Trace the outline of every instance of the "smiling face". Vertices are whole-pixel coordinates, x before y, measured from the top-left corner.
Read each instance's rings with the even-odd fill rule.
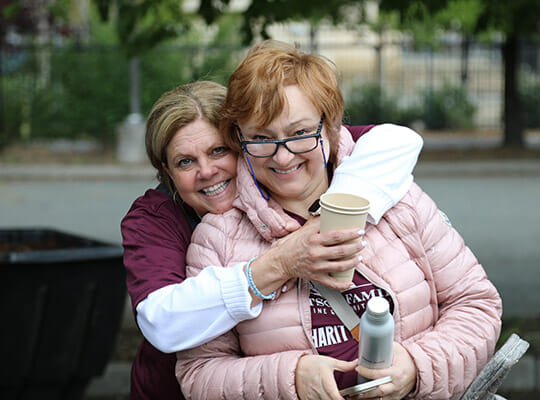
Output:
[[[189,205],[201,216],[207,213],[222,213],[230,209],[236,193],[236,178],[237,155],[226,147],[221,136],[215,126],[202,119],[198,119],[177,130],[166,149],[166,155],[167,163],[164,167],[174,183],[175,187],[183,201]]]
[[[328,181],[320,143],[315,149],[306,153],[294,154],[281,145],[273,156],[260,158],[256,157],[249,157],[256,179],[267,188],[273,198],[285,209],[303,215],[309,207],[328,187]],[[291,85],[284,88],[287,103],[280,115],[267,126],[261,129],[256,128],[255,120],[251,119],[239,124],[245,141],[276,140],[285,139],[302,135],[315,133],[321,120],[321,115],[297,85]],[[324,145],[325,154],[329,154],[329,146],[324,127],[321,133]]]

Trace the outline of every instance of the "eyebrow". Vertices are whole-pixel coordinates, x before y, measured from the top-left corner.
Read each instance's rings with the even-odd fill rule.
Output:
[[[305,121],[309,118],[301,118],[288,124],[285,129],[286,131],[294,128],[295,126],[303,124],[309,122]],[[266,129],[268,128],[259,129],[255,128],[257,129],[252,133],[248,133],[248,135],[251,135],[259,133],[264,133],[273,134],[273,131]],[[314,123],[314,127],[318,125],[319,121],[318,121]]]

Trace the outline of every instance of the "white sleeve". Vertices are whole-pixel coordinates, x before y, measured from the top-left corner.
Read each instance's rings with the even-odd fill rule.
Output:
[[[166,286],[155,291],[137,305],[137,322],[145,338],[154,346],[162,352],[171,353],[195,347],[211,340],[230,330],[241,321],[257,317],[262,309],[262,302],[251,309],[251,297],[244,271],[245,263],[240,263],[231,268],[216,267],[206,267],[196,276],[188,278],[181,283]]]
[[[405,194],[409,189],[413,180],[412,172],[416,164],[418,156],[423,145],[423,140],[419,134],[409,128],[392,124],[383,124],[374,127],[359,138],[351,155],[345,158],[335,171],[328,192],[343,192],[358,195],[364,197],[370,201],[369,222],[377,224],[384,213],[402,199]]]

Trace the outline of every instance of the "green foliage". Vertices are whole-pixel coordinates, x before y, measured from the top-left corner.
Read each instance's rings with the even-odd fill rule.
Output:
[[[168,45],[159,47],[141,56],[141,110],[143,115],[147,115],[155,101],[166,91],[170,90],[179,85],[198,80],[210,80],[226,85],[228,77],[236,64],[234,60],[234,54],[240,50],[231,46],[217,47],[213,45],[196,47],[181,47]]]
[[[350,95],[346,100],[346,122],[354,124],[368,124],[393,123],[410,126],[420,121],[424,122],[426,128],[435,130],[456,129],[469,129],[473,127],[473,121],[475,106],[469,101],[465,89],[445,84],[441,88],[431,91],[424,91],[421,96],[421,105],[399,106],[397,98],[392,97],[387,94],[377,85],[366,85],[353,88]]]
[[[90,7],[90,24],[92,28],[92,31],[90,43],[97,45],[119,45],[119,39],[116,32],[114,22],[112,19],[104,19],[99,16],[99,10],[95,9],[98,7]]]
[[[198,60],[195,58],[190,66],[192,75],[192,80],[201,80],[199,79],[211,80],[226,85],[230,75],[234,70],[240,59],[241,40],[239,36],[240,16],[236,15],[226,15],[217,20],[217,26],[218,30],[209,46],[205,48],[200,45],[196,47],[200,52]]]
[[[34,81],[27,75],[18,74],[11,77],[11,79],[4,79],[2,87],[3,105],[3,109],[1,113],[3,131],[0,137],[0,148],[7,143],[14,141],[24,136],[26,129],[23,122],[29,118],[30,105],[29,100],[31,94],[34,86]]]
[[[315,25],[323,19],[331,19],[334,23],[343,19],[344,15],[341,10],[348,6],[356,6],[359,2],[356,0],[312,0],[308,3],[301,0],[258,0],[256,1],[251,1],[248,7],[243,13],[243,21],[241,29],[244,44],[250,44],[254,38],[260,36],[265,39],[270,37],[266,29],[272,24],[277,23],[298,20],[308,20]],[[198,14],[204,17],[207,23],[213,23],[219,16],[223,15],[231,0],[201,0]]]
[[[473,34],[479,17],[484,11],[486,4],[480,0],[450,0],[447,7],[435,13],[434,18],[443,28],[450,30],[461,32],[467,35]]]
[[[127,61],[114,51],[107,50],[99,52],[68,52],[64,55],[60,54],[61,59],[57,61],[56,70],[60,73],[61,83],[65,91],[65,100],[70,112],[64,117],[66,122],[77,135],[81,137],[93,136],[101,139],[112,140],[115,126],[128,112],[127,98],[124,94],[128,92],[128,82],[125,72],[128,68]],[[93,118],[87,118],[90,114]]]
[[[14,3],[10,3],[0,6],[0,18],[3,19],[8,20],[15,17],[20,13],[22,9],[22,5],[21,4],[17,2],[12,2]]]
[[[521,95],[521,102],[523,109],[525,128],[540,128],[540,81],[535,84],[522,84],[520,93]]]
[[[91,138],[106,142],[115,141],[116,126],[129,114],[129,89],[128,62],[117,47],[95,47],[78,50],[68,49],[53,51],[51,62],[52,80],[48,86],[40,90],[35,86],[35,75],[32,69],[33,60],[29,59],[26,66],[16,73],[3,76],[3,97],[10,101],[4,101],[3,126],[6,136],[0,141],[7,142],[30,139],[77,138]],[[212,79],[224,84],[236,61],[233,56],[240,50],[231,46],[183,47],[162,45],[140,57],[141,73],[141,112],[146,115],[157,98],[163,93],[181,84],[200,79]],[[195,65],[193,60],[201,60],[200,65]]]
[[[68,42],[63,48],[51,48],[51,82],[41,90],[36,87],[37,63],[35,52],[31,49],[12,54],[12,59],[4,59],[5,65],[13,65],[2,77],[2,117],[0,145],[19,140],[63,138],[71,139],[90,138],[106,142],[115,141],[116,127],[129,113],[129,89],[128,60],[119,48],[115,25],[112,18],[101,22],[93,8],[91,46]],[[159,96],[177,86],[192,81],[202,79],[214,80],[225,85],[241,54],[239,31],[240,15],[227,15],[218,20],[214,34],[208,35],[207,27],[202,24],[198,24],[175,42],[160,42],[151,49],[147,49],[139,55],[140,72],[141,114],[146,115]]]
[[[73,2],[73,0],[54,0],[48,7],[51,14],[57,19],[63,21],[68,21],[69,17],[68,17],[70,6]]]
[[[53,80],[49,86],[43,89],[36,90],[30,98],[31,113],[28,121],[22,121],[30,124],[30,132],[28,136],[34,138],[92,138],[108,141],[114,140],[115,125],[127,114],[128,106],[126,96],[128,82],[124,72],[127,68],[127,63],[121,55],[114,51],[84,52],[66,50],[53,53],[50,67],[54,72]]]
[[[538,35],[538,15],[540,15],[540,3],[536,0],[516,0],[512,1],[500,0],[481,0],[485,5],[483,12],[478,19],[476,29],[478,31],[493,31],[502,32],[508,34],[529,34]]]
[[[391,97],[384,92],[377,84],[370,84],[354,87],[345,102],[346,106],[345,115],[347,123],[356,124],[367,124],[394,123],[402,125],[411,125],[422,117],[420,109],[414,106],[410,107],[399,107],[396,98]]]
[[[105,0],[95,0],[101,17],[105,20],[112,18],[113,10],[117,13],[114,19],[117,35],[127,58],[138,56],[167,40],[177,37],[189,29],[190,21],[181,9],[182,3],[177,0],[142,0],[138,1],[124,0],[109,1]]]
[[[155,101],[163,92],[170,90],[178,85],[188,82],[200,80],[210,80],[226,85],[229,76],[236,66],[240,58],[241,48],[238,32],[239,26],[239,15],[227,15],[220,18],[216,24],[217,31],[208,44],[201,43],[201,38],[196,29],[192,29],[187,36],[182,38],[182,44],[175,45],[169,44],[164,44],[141,56],[141,66],[145,76],[152,78],[149,80],[142,79],[142,108],[144,113],[148,112]]]
[[[442,87],[432,90],[427,90],[423,92],[423,110],[424,114],[423,119],[428,129],[438,130],[447,129],[469,129],[473,127],[473,119],[476,108],[468,98],[467,92],[465,88],[460,86],[455,86],[445,83]]]

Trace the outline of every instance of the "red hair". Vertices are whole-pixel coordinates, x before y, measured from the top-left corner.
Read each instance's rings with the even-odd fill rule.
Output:
[[[325,115],[325,126],[331,150],[330,161],[334,159],[338,148],[340,128],[344,109],[343,98],[338,86],[336,77],[330,61],[318,56],[304,53],[285,43],[272,40],[267,40],[253,47],[239,65],[229,79],[226,99],[222,111],[220,127],[228,146],[239,151],[241,146],[233,125],[238,121],[254,120],[257,128],[264,128],[280,115],[286,104],[284,87],[296,84],[309,99],[319,113]]]

